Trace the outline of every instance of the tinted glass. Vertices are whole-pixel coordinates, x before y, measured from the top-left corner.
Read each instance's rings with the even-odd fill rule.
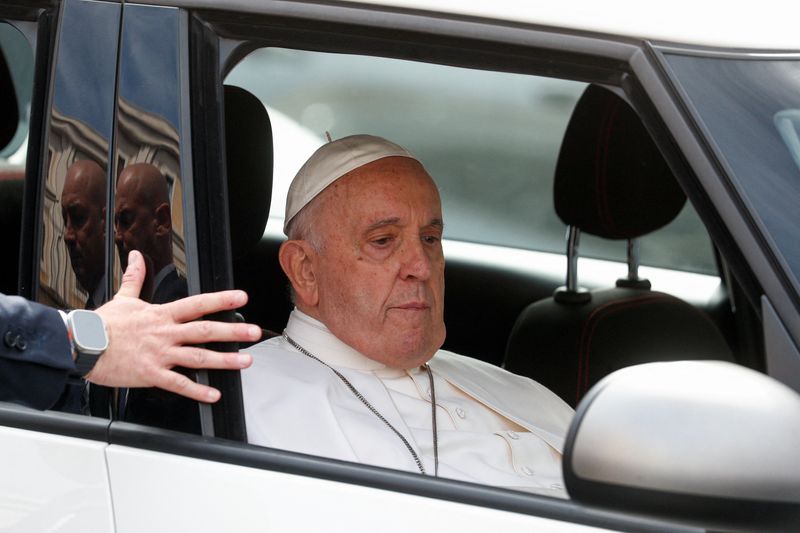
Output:
[[[52,110],[48,120],[46,175],[43,196],[43,227],[38,297],[39,301],[61,308],[96,308],[108,298],[108,281],[105,274],[107,250],[106,235],[107,182],[113,121],[116,60],[120,6],[112,4],[98,4],[83,1],[70,3],[63,11],[52,95]]]
[[[800,61],[708,58],[670,54],[666,57],[701,121],[712,137],[711,141],[732,172],[731,178],[735,187],[745,198],[745,204],[757,222],[768,235],[768,241],[779,258],[784,262],[797,287],[800,274],[800,241],[797,237],[797,208],[800,203]]]
[[[148,266],[148,276],[141,298],[156,303],[163,303],[187,296],[183,203],[183,180],[180,155],[181,144],[180,103],[181,90],[179,60],[179,17],[176,9],[141,6],[132,6],[125,14],[121,49],[116,152],[116,186],[114,208],[114,242],[121,269],[115,268],[115,280],[127,263],[127,255],[132,249],[142,252]]]
[[[189,162],[181,158],[185,135],[181,105],[188,92],[181,67],[181,54],[187,38],[181,22],[184,15],[179,9],[129,4],[124,10],[120,55],[115,148],[114,157],[115,169],[113,213],[114,265],[115,287],[119,282],[120,272],[126,267],[129,251],[141,251],[147,265],[147,274],[140,298],[154,303],[163,304],[188,295],[184,205],[184,190],[191,177],[188,172]],[[156,388],[137,388],[121,392],[119,419],[174,430],[201,433],[198,403]],[[194,371],[178,368],[182,372],[193,378]]]

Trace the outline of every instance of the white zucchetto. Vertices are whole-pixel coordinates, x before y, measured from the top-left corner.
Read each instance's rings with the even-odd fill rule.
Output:
[[[388,157],[405,157],[418,160],[404,148],[381,137],[361,134],[346,137],[324,144],[312,155],[297,173],[288,190],[285,213],[284,233],[288,235],[287,229],[290,222],[297,213],[326,188],[339,178],[352,171],[371,162]]]

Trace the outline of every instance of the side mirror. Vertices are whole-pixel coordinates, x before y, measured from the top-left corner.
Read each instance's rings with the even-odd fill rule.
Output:
[[[615,372],[598,383],[580,403],[568,433],[564,457],[564,474],[567,491],[574,500],[590,505],[658,516],[719,529],[793,530],[800,524],[800,395],[770,377],[730,363],[706,361],[685,361],[638,365]]]

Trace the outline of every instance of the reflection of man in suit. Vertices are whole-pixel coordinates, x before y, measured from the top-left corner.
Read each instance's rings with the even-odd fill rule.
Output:
[[[63,237],[78,284],[88,293],[85,309],[94,309],[103,303],[105,296],[105,241],[106,185],[105,172],[97,162],[90,160],[77,160],[68,168],[61,197],[61,206],[64,229]],[[87,407],[94,416],[108,417],[109,411],[108,404],[111,392],[107,387],[92,386],[90,399],[82,398],[85,391],[85,384],[69,381],[66,386],[64,393],[53,408],[70,412],[86,412]]]
[[[141,298],[152,303],[164,303],[188,296],[186,279],[179,274],[173,262],[172,241],[172,220],[167,180],[158,168],[148,163],[137,163],[126,166],[120,175],[115,196],[115,240],[122,268],[126,268],[128,253],[132,250],[138,250],[144,255],[148,271]],[[145,389],[132,389],[122,392],[121,418],[128,421],[192,433],[200,433],[199,412],[197,403],[175,394],[153,388]],[[176,368],[184,374],[188,371]]]
[[[146,163],[137,163],[128,166],[123,170],[118,181],[115,199],[115,242],[118,249],[121,266],[125,270],[128,253],[132,250],[138,250],[143,254],[148,265],[148,277],[142,298],[153,303],[165,303],[187,296],[188,292],[185,278],[178,273],[173,263],[172,240],[172,221],[167,180],[157,167]]]
[[[71,264],[79,284],[88,294],[86,309],[92,309],[103,303],[105,291],[104,272],[105,261],[104,254],[105,248],[104,235],[106,204],[105,172],[96,162],[89,160],[79,160],[72,164],[67,172],[61,197],[61,205],[64,228],[63,238],[68,250]]]

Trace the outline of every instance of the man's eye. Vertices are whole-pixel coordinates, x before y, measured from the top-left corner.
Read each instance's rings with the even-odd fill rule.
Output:
[[[435,235],[427,235],[422,237],[423,242],[424,242],[428,244],[435,244],[439,242],[440,241],[440,237]]]
[[[119,227],[124,229],[129,227],[132,221],[131,216],[127,213],[121,213],[117,218],[116,222]]]
[[[71,222],[74,227],[82,227],[87,221],[87,217],[85,213],[81,212],[74,212],[70,214],[70,218]]]
[[[392,239],[392,237],[385,236],[387,237],[382,237],[374,239],[370,242],[374,245],[379,246],[377,247],[382,247],[386,246],[391,243]]]

